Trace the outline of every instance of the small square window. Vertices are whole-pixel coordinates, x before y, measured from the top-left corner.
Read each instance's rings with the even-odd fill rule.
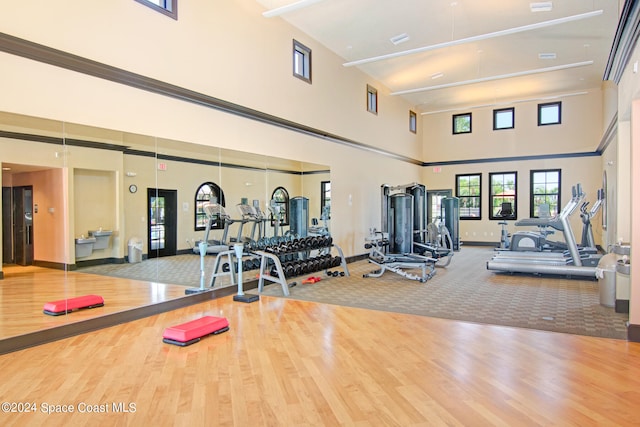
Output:
[[[463,114],[453,115],[453,134],[457,134],[472,133],[472,113],[465,113]]]
[[[514,128],[514,108],[506,108],[504,109],[499,109],[493,110],[493,130],[512,129]]]
[[[134,0],[137,2],[147,6],[176,20],[178,19],[177,14],[178,5],[177,4],[178,0]]]
[[[367,111],[376,114],[378,113],[378,98],[377,89],[369,85],[367,85]]]
[[[293,75],[311,84],[311,51],[312,50],[295,40],[293,40]]]
[[[410,132],[415,133],[417,133],[417,114],[413,111],[409,111],[409,128]]]
[[[552,103],[538,104],[538,126],[561,124],[561,102],[554,102]]]

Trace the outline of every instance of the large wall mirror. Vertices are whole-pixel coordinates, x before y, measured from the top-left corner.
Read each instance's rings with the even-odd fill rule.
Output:
[[[168,139],[158,135],[144,135],[77,124],[0,112],[0,162],[2,166],[3,211],[2,246],[3,264],[1,286],[17,276],[27,274],[64,274],[64,289],[48,289],[46,279],[32,282],[34,288],[9,292],[5,288],[0,295],[3,318],[21,319],[19,327],[6,322],[0,328],[0,339],[54,327],[63,322],[74,322],[79,318],[73,314],[53,318],[42,314],[42,304],[48,300],[65,298],[75,294],[73,273],[88,271],[93,274],[101,268],[116,271],[120,268],[138,271],[132,280],[144,281],[151,294],[165,292],[168,286],[179,286],[172,296],[183,297],[185,286],[199,286],[199,255],[193,249],[206,235],[202,225],[201,198],[220,190],[224,195],[223,204],[227,214],[235,220],[241,219],[243,204],[256,206],[265,216],[261,232],[264,237],[287,232],[289,225],[275,222],[268,208],[275,190],[283,187],[291,198],[300,197],[308,199],[309,222],[322,223],[322,184],[331,181],[328,166],[219,148],[215,146]],[[166,261],[174,257],[196,260],[186,271],[173,276],[167,274]],[[211,228],[209,239],[222,239],[223,228]],[[239,221],[229,227],[228,238],[239,236]],[[29,309],[16,307],[16,300],[32,300]],[[245,227],[241,234],[251,237],[251,227]]]

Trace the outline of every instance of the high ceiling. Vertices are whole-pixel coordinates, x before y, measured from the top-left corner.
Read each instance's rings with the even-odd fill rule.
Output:
[[[294,4],[300,7],[266,19],[284,19],[343,58],[345,67],[355,66],[380,82],[395,96],[402,96],[419,111],[423,113],[461,109],[563,95],[577,94],[600,87],[618,22],[619,2],[615,0],[556,0],[552,2],[536,2],[518,0],[256,0],[268,11],[277,13],[281,7]],[[396,44],[390,39],[403,34],[410,36],[407,41]],[[546,7],[550,11],[532,11],[531,4]]]

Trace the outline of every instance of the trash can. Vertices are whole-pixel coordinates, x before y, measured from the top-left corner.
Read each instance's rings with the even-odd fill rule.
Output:
[[[626,254],[622,258],[617,260],[616,271],[616,312],[621,313],[629,313],[630,287],[630,260]]]
[[[129,263],[138,263],[142,261],[142,256],[143,244],[141,239],[135,237],[128,240],[128,254],[127,258]]]
[[[599,292],[599,301],[602,306],[609,307],[614,307],[616,298],[616,266],[618,257],[613,253],[608,253],[601,258],[596,269],[596,277],[598,278]]]

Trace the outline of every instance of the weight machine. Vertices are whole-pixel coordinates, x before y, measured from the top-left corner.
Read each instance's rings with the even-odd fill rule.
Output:
[[[436,274],[436,266],[444,267],[448,265],[453,254],[451,247],[447,248],[441,243],[448,241],[452,245],[451,239],[443,223],[427,226],[426,187],[420,184],[414,183],[393,187],[386,184],[381,186],[382,230],[370,229],[370,234],[366,240],[365,248],[370,250],[368,261],[379,267],[376,271],[364,275],[364,277],[380,277],[387,270],[407,278],[424,283]],[[398,193],[390,194],[394,190],[402,190]],[[420,270],[420,274],[410,271]]]

